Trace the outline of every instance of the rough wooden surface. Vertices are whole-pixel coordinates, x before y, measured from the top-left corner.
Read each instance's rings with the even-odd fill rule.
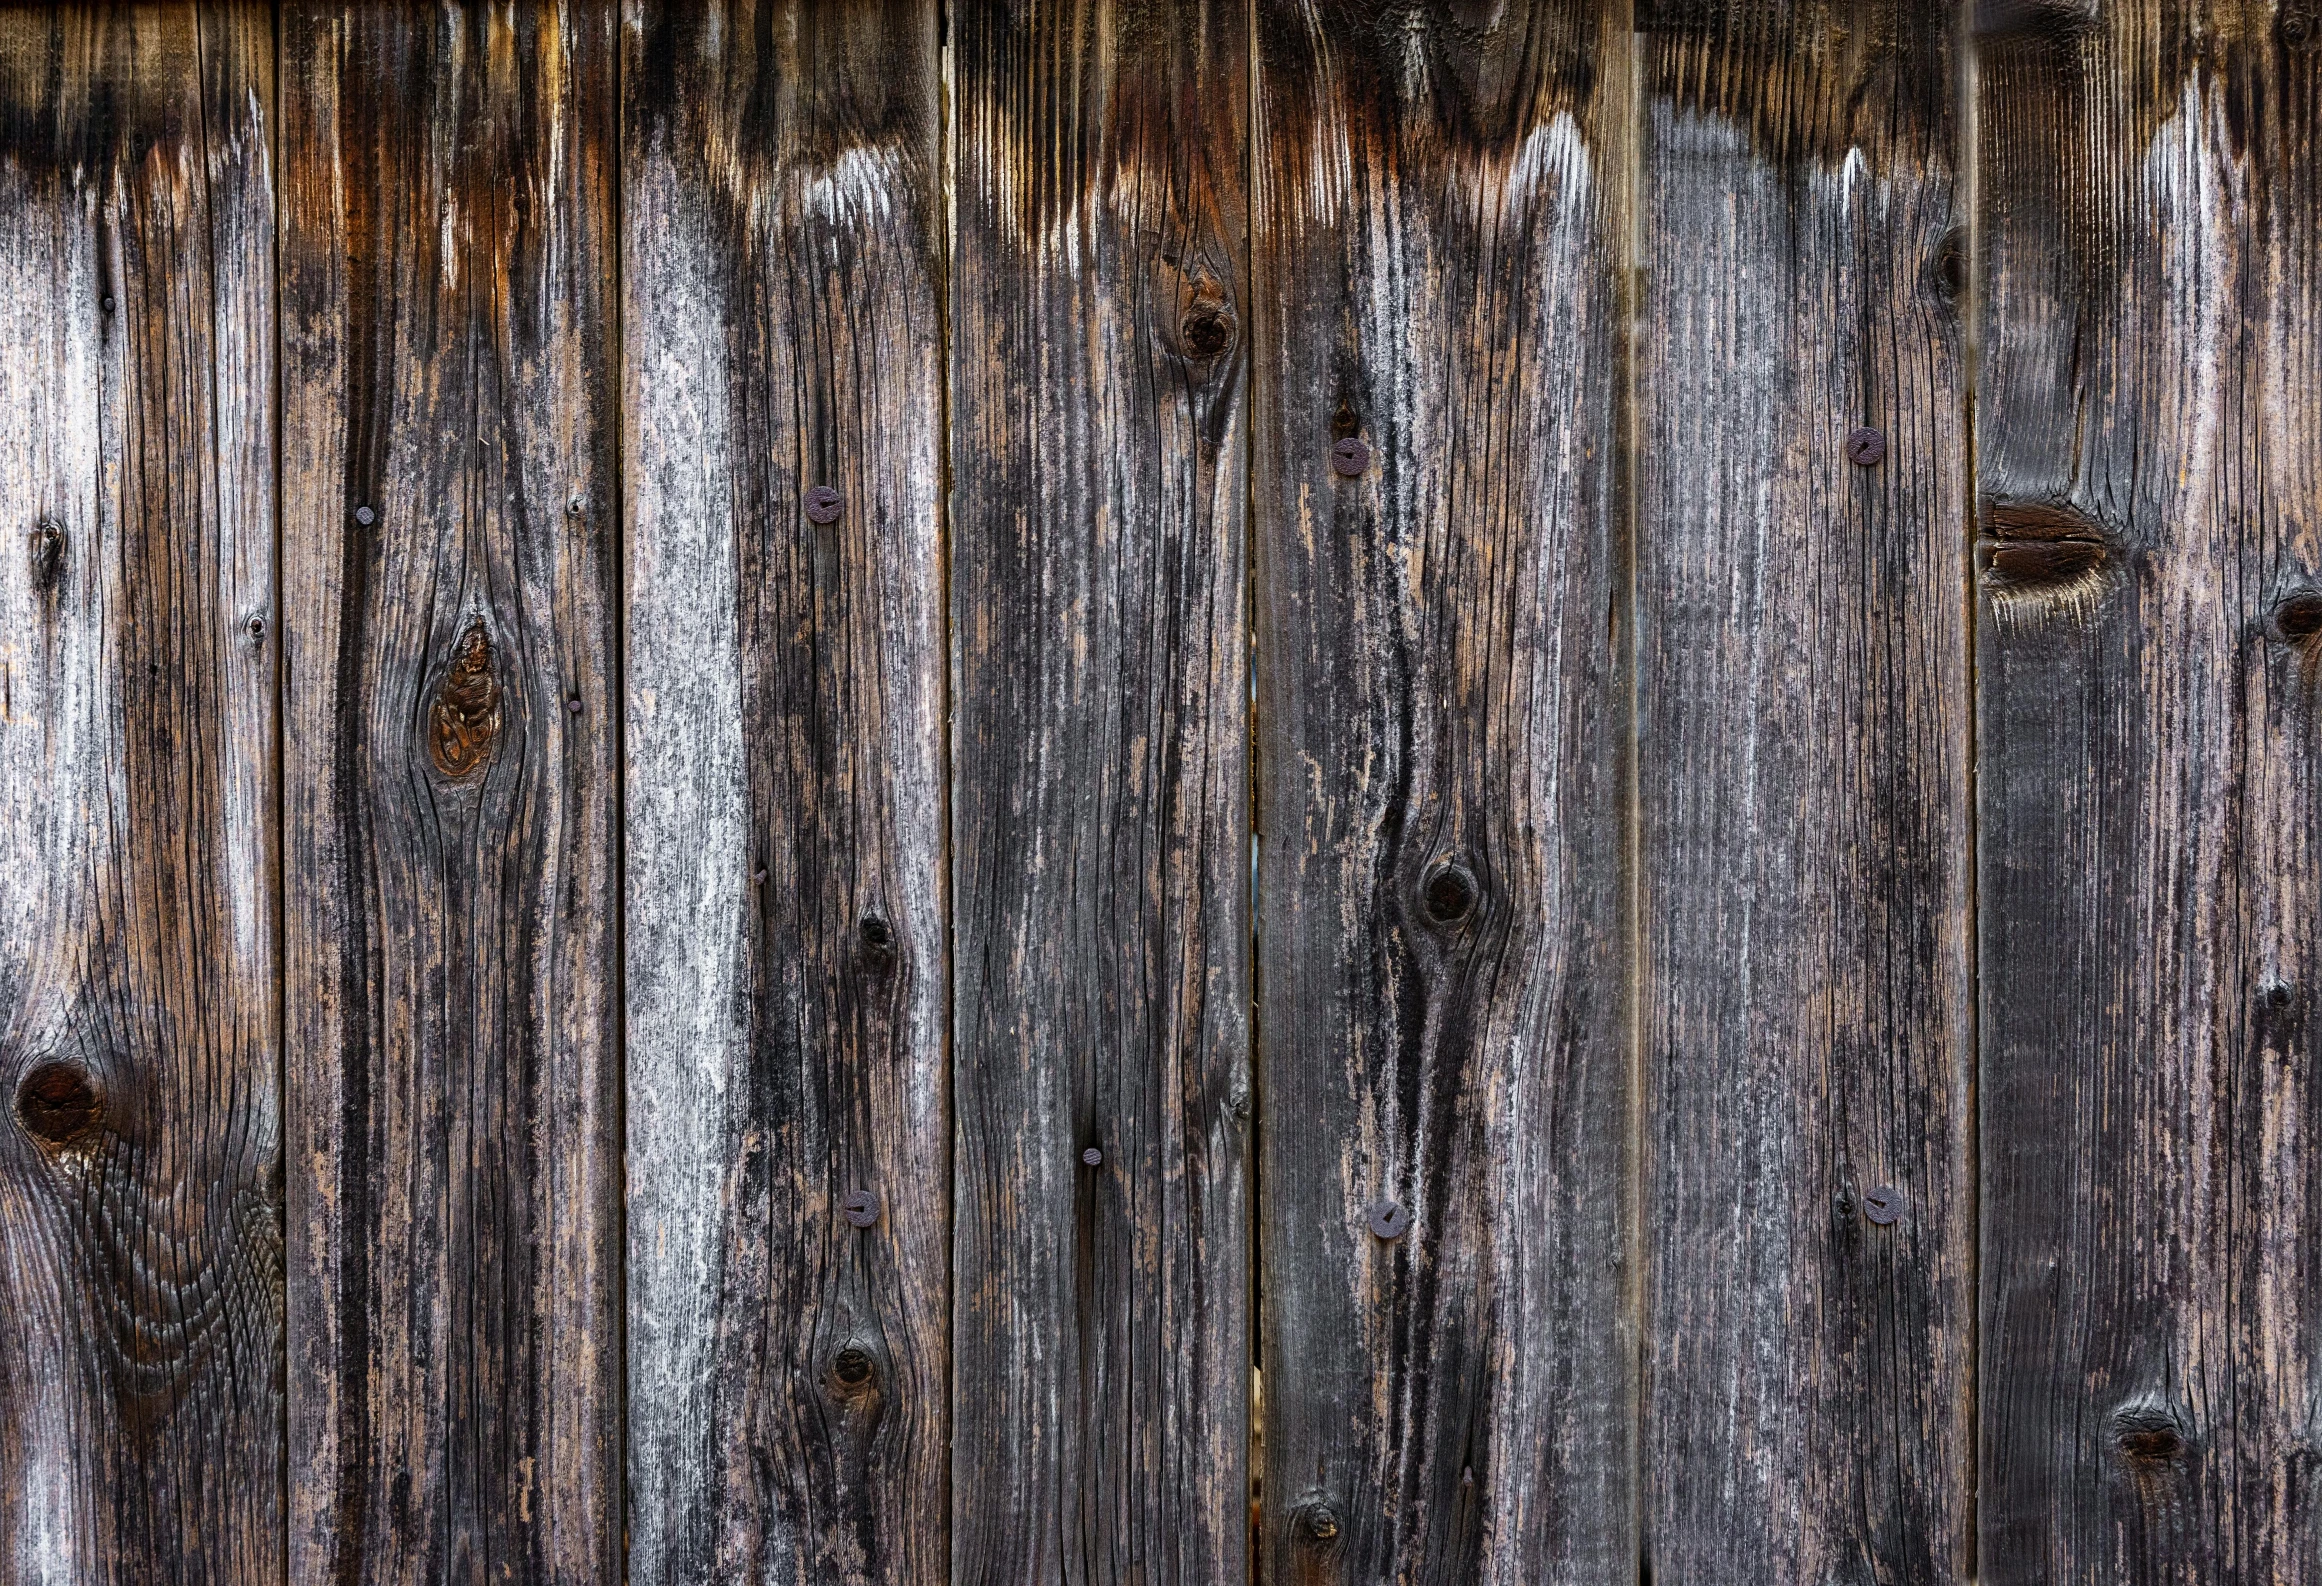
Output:
[[[953,7],[957,256],[952,295],[956,1235],[952,1575],[957,1582],[1218,1582],[1246,1577],[1249,1039],[1245,575],[1245,218],[1241,179],[1248,45],[1243,9],[1199,0],[1121,7],[1088,3]]]
[[[2322,804],[2317,798],[2318,460],[2322,460],[2322,15],[2313,6],[2108,0],[2100,6],[1986,6],[1978,49],[1987,315],[1978,410],[1983,1191],[1981,1577],[1984,1581],[2305,1582],[2322,1579],[2322,1301],[2313,1238],[2322,1203],[2315,999],[2322,986]]]
[[[290,4],[282,14],[283,479],[290,1307],[290,1569],[299,1580],[617,1580],[621,1570],[621,1196],[619,1127],[614,347],[614,18],[609,8],[524,5],[427,10]]]
[[[0,1578],[29,1583],[276,1581],[281,1575],[282,1295],[277,1017],[273,565],[272,35],[262,8],[24,9],[0,15],[0,618],[0,1253]]]
[[[1628,1324],[1632,1125],[1623,866],[1626,683],[1616,462],[1623,343],[1620,286],[1629,80],[1625,10],[1541,0],[1471,26],[1462,7],[1260,6],[1253,152],[1256,429],[1253,467],[1260,776],[1261,1291],[1265,1425],[1260,1545],[1266,1581],[1610,1581],[1635,1575],[1635,1339]],[[1409,1213],[1409,1231],[1389,1240],[1370,1232],[1366,1208],[1382,1200]],[[1358,474],[1334,471],[1339,440],[1369,449]]]
[[[1953,174],[1957,62],[1951,9],[1903,0],[1834,0],[1801,6],[1647,7],[1644,25],[1636,418],[1641,1041],[1646,1101],[1646,1521],[1652,1578],[1941,1583],[1968,1579],[1974,1208],[1969,1152],[1971,956],[1964,249]],[[1848,445],[1863,427],[1878,431],[1877,457]],[[1872,1196],[1899,1190],[1893,1221]]]
[[[939,1582],[947,1577],[948,1261],[942,436],[940,98],[935,7],[915,0],[850,9],[744,0],[732,5],[632,4],[623,20],[623,451],[627,497],[626,947],[631,1581]],[[878,1218],[859,1231],[842,1213],[855,1190],[879,1196]],[[831,523],[807,515],[815,488],[838,492]]]

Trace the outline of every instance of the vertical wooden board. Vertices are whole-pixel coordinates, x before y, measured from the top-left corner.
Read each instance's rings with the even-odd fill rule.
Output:
[[[1971,997],[1965,244],[1955,201],[1956,22],[1949,7],[1898,0],[1696,6],[1665,1],[1644,10],[1636,401],[1640,990],[1646,1118],[1646,1529],[1653,1578],[1937,1583],[1970,1576],[1973,1183],[1969,1168]]]
[[[1266,1581],[1607,1582],[1635,1574],[1631,1047],[1622,856],[1627,687],[1618,460],[1630,78],[1627,6],[1540,0],[1475,23],[1465,7],[1267,4],[1258,8],[1253,250],[1260,881],[1262,1557]]]
[[[953,1579],[959,1582],[1234,1582],[1246,1577],[1248,1385],[1248,1054],[1245,217],[1241,180],[1248,42],[1242,7],[1187,0],[1141,7],[1071,0],[953,9],[956,186],[952,340],[955,1004]]]
[[[936,10],[923,0],[842,9],[789,0],[656,4],[629,5],[623,27],[623,446],[627,531],[626,947],[631,1579],[933,1583],[946,1579],[948,1224],[942,484],[940,88]],[[852,1191],[879,1197],[876,1219],[859,1230],[843,1213]]]
[[[25,1583],[254,1582],[281,1577],[282,1275],[276,935],[273,416],[272,44],[263,8],[32,8],[0,16],[0,500],[0,1156],[0,1576]]]
[[[2322,823],[2315,631],[2322,628],[2322,149],[2322,17],[2310,4],[2107,2],[1986,8],[1978,52],[1985,319],[1978,406],[1983,1245],[1981,1577],[1986,1581],[2307,1582],[2322,1579],[2322,1297],[2313,1234],[2322,1206],[2316,998],[2322,987]]]
[[[609,4],[415,8],[289,5],[282,14],[285,762],[290,1172],[290,1571],[296,1579],[612,1580],[621,1572],[621,1191],[618,1123],[613,345],[614,16]]]

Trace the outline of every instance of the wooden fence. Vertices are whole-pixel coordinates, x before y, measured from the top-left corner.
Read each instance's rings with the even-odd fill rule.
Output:
[[[0,1578],[29,1582],[1684,1583],[2322,1583],[2322,7],[2313,0],[1019,0],[676,0],[260,6],[221,2],[0,13]]]

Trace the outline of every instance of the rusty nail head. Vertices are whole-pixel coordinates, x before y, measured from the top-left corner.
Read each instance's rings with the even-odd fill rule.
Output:
[[[570,697],[567,702],[567,707],[570,712],[577,715],[583,710],[583,703],[580,697],[576,695]]]
[[[1090,1167],[1095,1167],[1101,1165],[1103,1159],[1101,1149],[1092,1146],[1081,1152],[1081,1162]]]
[[[1336,441],[1331,452],[1331,465],[1338,474],[1345,477],[1356,477],[1365,471],[1370,459],[1370,450],[1362,440],[1349,436]]]
[[[1894,1223],[1902,1214],[1904,1199],[1902,1192],[1892,1187],[1882,1186],[1866,1194],[1863,1201],[1865,1213],[1873,1223],[1883,1226]]]
[[[804,500],[805,511],[809,520],[819,525],[827,525],[836,521],[840,514],[842,498],[836,490],[827,486],[816,486],[807,491]]]
[[[871,1226],[879,1217],[879,1199],[875,1193],[858,1189],[847,1193],[842,1199],[841,1208],[846,1221],[856,1228],[866,1228]]]
[[[1398,1203],[1391,1200],[1382,1199],[1371,1204],[1365,1212],[1368,1229],[1381,1240],[1391,1241],[1400,1239],[1409,1230],[1411,1218],[1409,1212]]]
[[[369,505],[361,505],[356,508],[354,518],[358,525],[367,527],[373,524],[375,520],[375,513]]]
[[[1882,432],[1874,428],[1865,426],[1854,429],[1847,437],[1845,447],[1847,458],[1856,465],[1865,468],[1874,466],[1883,460],[1886,452],[1886,440]]]

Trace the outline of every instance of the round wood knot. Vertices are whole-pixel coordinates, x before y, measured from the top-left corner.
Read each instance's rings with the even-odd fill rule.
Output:
[[[850,1346],[839,1351],[833,1361],[832,1372],[838,1382],[850,1388],[860,1387],[872,1378],[874,1367],[870,1355],[859,1347]]]
[[[1340,1543],[1343,1527],[1335,1509],[1326,1502],[1314,1501],[1301,1506],[1292,1515],[1293,1530],[1299,1545],[1310,1553],[1325,1554],[1335,1551]]]
[[[1422,889],[1422,905],[1427,919],[1437,926],[1449,926],[1464,919],[1474,910],[1480,895],[1479,884],[1471,871],[1455,861],[1443,861],[1431,868],[1424,881]]]
[[[2151,1405],[2135,1405],[2121,1408],[2113,1415],[2113,1433],[2115,1446],[2123,1458],[2135,1465],[2148,1466],[2172,1463],[2183,1456],[2187,1441],[2175,1414],[2167,1408]]]
[[[859,1229],[868,1228],[877,1221],[880,1209],[879,1197],[873,1192],[858,1189],[847,1193],[841,1200],[841,1212],[846,1222]]]
[[[2276,635],[2285,642],[2296,644],[2304,643],[2322,631],[2322,590],[2306,589],[2294,593],[2281,600],[2272,611],[2272,624]]]
[[[1956,299],[1963,295],[1968,284],[1969,264],[1966,233],[1963,228],[1953,227],[1945,233],[1938,245],[1932,261],[1933,276],[1939,293],[1946,299]]]
[[[1225,354],[1233,344],[1236,326],[1232,313],[1223,303],[1204,301],[1196,306],[1185,318],[1180,328],[1180,341],[1188,356],[1203,361],[1213,360]]]
[[[442,773],[456,780],[473,775],[490,759],[501,729],[501,686],[497,677],[489,635],[481,622],[473,622],[462,637],[430,710],[430,737],[433,760]]]
[[[895,937],[892,925],[877,914],[866,914],[859,923],[859,934],[864,947],[875,956],[889,955],[895,947]]]
[[[53,520],[43,518],[31,532],[29,542],[30,567],[33,587],[36,591],[45,591],[54,584],[61,569],[64,546],[63,529]]]
[[[68,1147],[92,1133],[103,1119],[104,1107],[102,1093],[88,1069],[76,1063],[53,1061],[36,1066],[20,1086],[17,1101],[20,1120],[33,1136],[54,1147]]]

